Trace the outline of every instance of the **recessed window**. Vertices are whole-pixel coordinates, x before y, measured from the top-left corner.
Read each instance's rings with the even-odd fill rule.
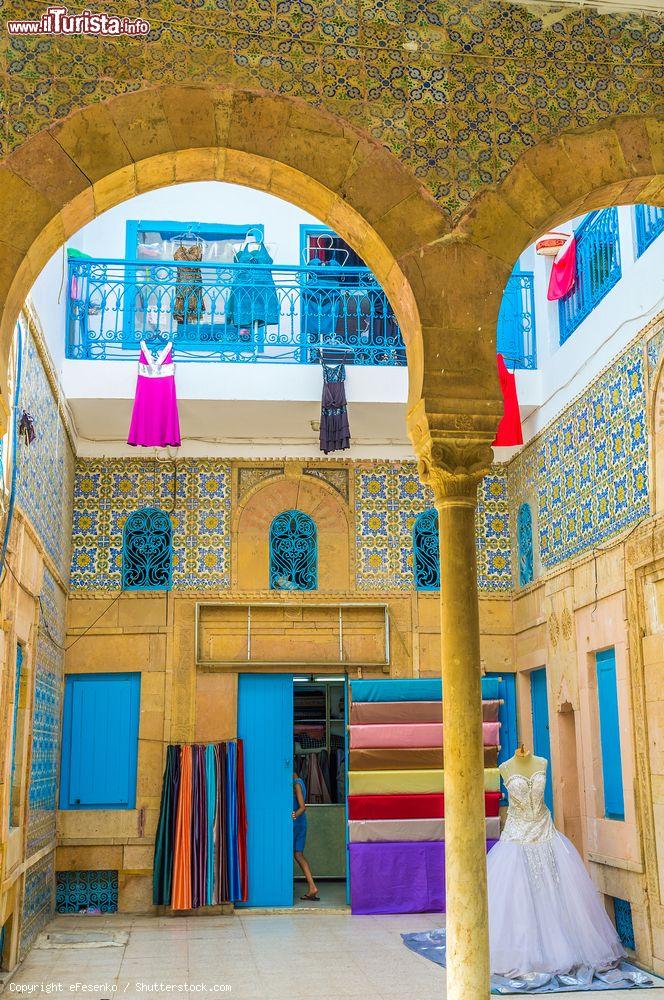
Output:
[[[145,508],[131,514],[125,524],[123,538],[122,571],[122,585],[124,590],[170,590],[172,574],[172,528],[169,516],[162,511],[155,508]]]
[[[527,503],[522,503],[518,510],[517,521],[518,563],[519,583],[522,587],[532,582],[534,577],[533,524],[531,506]]]
[[[317,547],[317,529],[315,523],[309,515],[297,510],[290,510],[277,515],[272,522],[270,529],[270,589],[283,590],[299,590],[304,591],[317,589],[318,552]]]
[[[440,557],[438,513],[434,508],[421,513],[417,518],[413,528],[413,555],[415,584],[416,590],[440,590]]]

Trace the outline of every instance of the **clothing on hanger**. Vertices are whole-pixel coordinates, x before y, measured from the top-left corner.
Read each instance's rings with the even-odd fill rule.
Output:
[[[203,300],[202,277],[201,268],[196,266],[177,266],[177,291],[173,309],[174,317],[178,323],[194,323],[206,312]],[[180,243],[173,256],[176,261],[202,262],[203,248],[201,242],[196,242],[189,246]]]
[[[157,355],[153,356],[146,344],[142,340],[138,368],[138,375],[128,441],[130,445],[144,447],[179,447],[181,443],[177,398],[175,384],[175,367],[172,354],[172,345],[169,341]]]
[[[264,326],[278,324],[280,315],[280,307],[273,275],[270,269],[273,260],[263,241],[252,241],[245,244],[235,255],[235,262],[244,266],[232,274],[230,292],[225,311],[227,323],[236,327],[252,329],[255,323]]]
[[[345,390],[345,364],[328,365],[323,360],[322,364],[323,374],[323,389],[321,407],[320,434],[320,450],[327,454],[331,452],[348,449],[350,445],[350,430],[347,411],[347,404]]]

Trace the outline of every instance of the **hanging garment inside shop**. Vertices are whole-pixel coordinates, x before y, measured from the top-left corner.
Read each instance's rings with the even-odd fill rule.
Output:
[[[323,387],[321,409],[320,432],[320,450],[327,454],[337,451],[349,449],[351,441],[345,389],[345,365],[342,363],[331,365],[322,360],[321,364],[323,373]]]
[[[279,324],[280,308],[273,274],[270,268],[273,260],[263,241],[255,241],[245,245],[235,254],[235,263],[244,265],[241,270],[233,272],[232,285],[225,311],[227,324],[250,332],[256,325],[264,326]]]
[[[187,910],[229,902],[247,901],[248,881],[246,836],[247,830],[244,779],[244,762],[242,740],[203,745],[168,745],[154,855],[153,888],[153,905],[171,906],[175,910]]]
[[[128,440],[129,445],[144,447],[179,447],[181,443],[178,408],[175,383],[175,366],[173,361],[172,344],[168,343],[154,356],[142,340],[138,368],[138,375]]]
[[[177,266],[177,288],[173,311],[174,317],[178,323],[196,323],[205,312],[205,305],[203,301],[203,293],[201,268],[194,264],[202,262],[203,244],[199,241],[188,246],[181,243],[174,254],[174,261],[191,261],[195,266]]]

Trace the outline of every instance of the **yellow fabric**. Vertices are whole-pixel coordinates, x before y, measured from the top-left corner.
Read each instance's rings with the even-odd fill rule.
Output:
[[[373,794],[382,794],[439,793],[444,791],[444,770],[419,770],[349,771],[349,791],[350,795]],[[484,790],[491,792],[500,791],[500,776],[497,768],[484,768]]]

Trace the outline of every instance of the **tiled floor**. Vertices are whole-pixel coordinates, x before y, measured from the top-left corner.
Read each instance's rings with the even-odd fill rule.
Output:
[[[105,998],[191,995],[197,985],[196,995],[215,994],[238,1000],[331,1000],[335,998],[361,998],[367,1000],[441,1000],[444,996],[444,971],[407,950],[401,943],[400,931],[427,929],[434,922],[430,916],[357,917],[303,911],[289,914],[191,918],[113,917],[59,917],[48,927],[49,932],[98,930],[129,931],[128,942],[121,947],[48,949],[35,947],[4,993],[32,995],[48,983],[62,984],[61,995]],[[664,1000],[664,988],[643,993],[648,1000]],[[69,987],[76,984],[103,987],[93,993]],[[598,994],[605,1000],[626,996],[623,991]],[[164,984],[164,988],[146,989],[144,984]],[[589,997],[575,992],[564,997]]]

